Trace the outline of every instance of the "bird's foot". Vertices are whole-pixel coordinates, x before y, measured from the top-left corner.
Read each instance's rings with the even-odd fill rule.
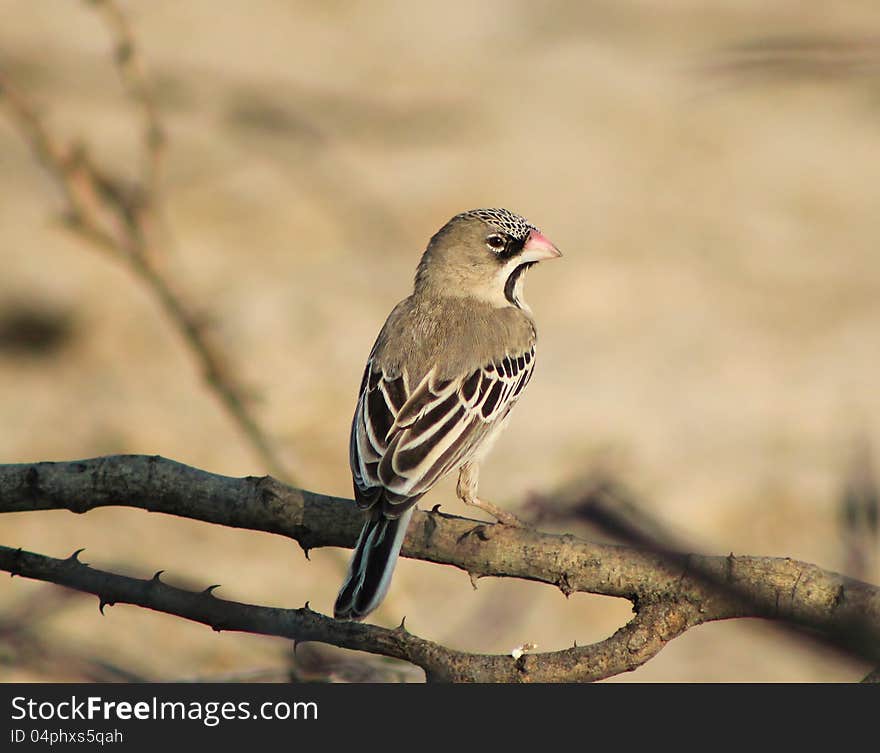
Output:
[[[469,500],[464,501],[482,510],[495,518],[499,524],[516,528],[524,528],[528,527],[526,523],[513,514],[502,509],[490,502],[476,498]]]

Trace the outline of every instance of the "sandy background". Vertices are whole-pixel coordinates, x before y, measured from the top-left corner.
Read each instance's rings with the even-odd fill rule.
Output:
[[[390,307],[408,293],[417,259],[428,237],[458,210],[503,205],[526,216],[564,251],[564,260],[531,271],[525,290],[541,331],[537,374],[480,478],[485,496],[514,510],[530,491],[550,491],[590,467],[610,467],[665,525],[703,552],[788,556],[845,571],[849,556],[838,526],[841,494],[856,437],[880,432],[880,259],[878,255],[880,160],[880,42],[880,10],[875,2],[659,2],[249,2],[126,2],[171,138],[167,164],[168,265],[186,296],[215,320],[214,335],[260,400],[259,414],[306,488],[348,496],[347,435],[363,361]],[[0,346],[0,459],[5,462],[79,458],[117,452],[156,453],[231,476],[265,471],[197,373],[192,359],[152,299],[123,266],[71,237],[57,222],[60,199],[6,118],[0,118],[0,315],[28,305],[62,322],[60,342],[37,353]],[[87,546],[86,562],[143,576],[163,567],[172,583],[223,583],[222,596],[259,603],[330,610],[340,579],[340,554],[322,549],[307,562],[294,542],[120,508],[87,514],[33,513],[0,518],[0,541],[57,557]],[[72,599],[35,624],[30,651],[0,643],[0,681],[82,678],[75,657],[112,665],[147,679],[203,678],[285,668],[289,644],[281,640],[225,634],[131,607],[112,607],[102,619],[92,598]],[[109,57],[109,39],[97,16],[83,5],[46,0],[0,0],[0,65],[41,103],[60,132],[86,138],[104,163],[133,174],[138,131]],[[548,650],[600,640],[627,619],[628,603],[523,583],[483,580],[476,591],[458,570],[402,561],[380,623],[396,624],[465,650],[501,652],[529,640]],[[860,679],[868,669],[755,621],[693,629],[624,681],[839,681]],[[51,601],[52,586],[0,578],[0,613]],[[463,513],[447,480],[421,502]],[[859,575],[880,581],[875,559]]]

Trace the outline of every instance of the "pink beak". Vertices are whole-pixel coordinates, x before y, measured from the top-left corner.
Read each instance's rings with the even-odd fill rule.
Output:
[[[523,248],[523,257],[530,261],[534,262],[561,257],[562,254],[555,245],[551,242],[538,230],[532,230]]]

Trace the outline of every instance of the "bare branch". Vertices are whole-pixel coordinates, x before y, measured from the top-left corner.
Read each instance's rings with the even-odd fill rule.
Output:
[[[638,616],[623,629],[626,641],[647,642],[618,655],[621,630],[607,641],[584,649],[600,652],[590,659],[621,672],[624,653],[637,665],[657,652],[664,642],[699,623],[736,617],[766,617],[821,631],[837,644],[869,660],[880,662],[880,589],[809,564],[783,558],[687,555],[677,556],[585,541],[570,535],[553,535],[529,529],[514,529],[438,513],[416,511],[403,548],[404,556],[454,566],[477,576],[513,577],[548,583],[568,593],[582,591],[632,600]],[[75,462],[0,465],[0,511],[67,509],[80,513],[107,505],[124,505],[237,527],[280,534],[296,539],[304,549],[325,546],[353,546],[362,520],[352,501],[288,487],[270,477],[231,478],[210,473],[155,456],[108,456]],[[568,654],[553,666],[567,665],[570,679],[581,679],[580,654]],[[310,638],[352,648],[331,631],[328,638]],[[527,654],[523,660],[543,662],[547,654]],[[384,639],[363,649],[383,653]],[[497,656],[490,671],[501,671]],[[429,669],[409,653],[408,660]]]
[[[593,681],[634,669],[655,655],[667,642],[688,628],[697,614],[691,605],[654,604],[644,608],[628,624],[606,640],[596,644],[543,654],[526,654],[518,658],[508,655],[479,655],[455,651],[418,637],[401,628],[391,630],[375,626],[331,619],[306,607],[299,609],[278,609],[223,600],[208,592],[187,591],[167,584],[158,578],[136,579],[90,568],[73,555],[64,560],[0,546],[0,568],[14,575],[55,583],[96,595],[103,607],[127,603],[178,616],[210,626],[217,631],[239,631],[283,637],[299,641],[317,641],[405,660],[423,668],[429,681],[450,682],[560,682]]]
[[[277,477],[293,482],[292,474],[288,471],[275,446],[251,409],[246,391],[236,380],[225,356],[208,335],[204,316],[200,316],[177,290],[158,262],[162,255],[157,252],[153,240],[156,217],[155,197],[150,183],[133,186],[98,167],[84,146],[65,142],[51,130],[32,102],[0,72],[0,97],[36,157],[58,184],[66,200],[68,226],[83,239],[123,260],[152,293],[198,362],[203,377],[261,459],[268,471]],[[150,100],[139,66],[135,72],[130,60],[123,69],[136,98],[145,108]],[[107,0],[94,0],[110,14],[122,44],[133,50],[128,29],[115,4]],[[150,103],[149,118],[156,119],[155,107]],[[158,161],[159,146],[155,146],[153,162]]]
[[[578,521],[586,523],[616,543],[626,544],[662,557],[674,568],[692,547],[684,543],[649,514],[642,503],[625,485],[600,470],[573,481],[551,496],[534,495],[528,506],[537,513],[539,521]],[[851,614],[845,621],[822,633],[804,630],[799,622],[787,619],[777,620],[772,624],[799,639],[832,646],[848,654],[859,653],[855,647],[859,640],[865,640],[863,620],[856,614]],[[692,563],[689,572],[692,577],[700,579],[707,586],[734,599],[738,598],[754,606],[754,591],[745,584],[730,581],[711,569],[704,569],[700,563]],[[732,561],[740,561],[731,555]]]
[[[115,0],[86,0],[100,10],[113,36],[115,45],[114,58],[122,81],[130,97],[140,111],[143,122],[144,168],[145,192],[155,200],[159,196],[162,162],[166,143],[165,130],[160,118],[150,83],[147,77],[144,64],[127,18]]]
[[[34,105],[0,71],[0,95],[10,114],[38,160],[58,182],[68,204],[68,220],[79,228],[97,245],[105,249],[115,249],[122,241],[113,225],[114,219],[102,204],[101,196],[106,180],[91,163],[84,149],[79,145],[67,144],[52,133]]]

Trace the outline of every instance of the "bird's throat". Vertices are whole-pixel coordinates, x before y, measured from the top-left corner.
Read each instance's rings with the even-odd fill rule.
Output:
[[[505,297],[509,303],[519,308],[524,308],[523,293],[523,277],[526,270],[532,266],[535,262],[528,262],[518,266],[511,272],[506,281],[504,289]]]

